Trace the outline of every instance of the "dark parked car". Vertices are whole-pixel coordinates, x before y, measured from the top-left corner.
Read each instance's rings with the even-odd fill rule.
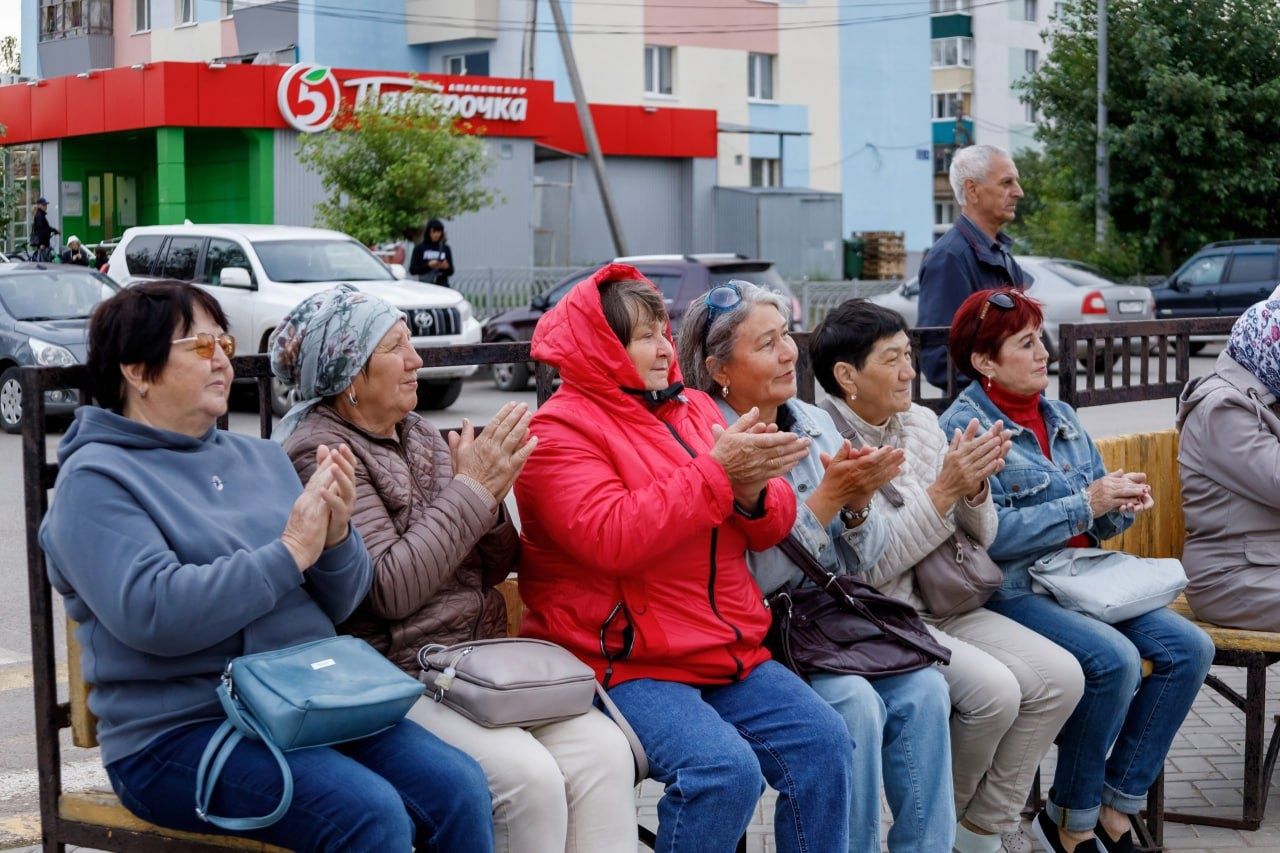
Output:
[[[771,261],[747,258],[741,255],[717,254],[692,255],[649,255],[618,258],[615,262],[633,265],[661,290],[671,318],[672,329],[677,331],[690,300],[716,286],[732,279],[740,279],[775,289],[791,300],[794,325],[800,313],[799,303]],[[528,307],[509,310],[490,318],[484,325],[483,342],[521,342],[530,340],[538,319],[576,284],[598,269],[598,265],[579,270],[562,280],[549,290],[534,297]],[[532,372],[532,366],[525,363],[493,365],[493,381],[500,390],[511,391],[525,390]]]
[[[20,432],[23,402],[19,374],[20,367],[28,365],[65,366],[84,362],[87,348],[86,335],[89,316],[100,302],[118,291],[119,286],[106,276],[82,267],[48,267],[43,264],[24,264],[0,272],[0,426],[8,433]],[[68,389],[46,392],[46,414],[61,415],[70,413],[79,403],[77,391]]]
[[[1235,240],[1210,243],[1197,252],[1166,280],[1150,289],[1156,301],[1156,315],[1158,319],[1196,317],[1237,317],[1253,304],[1268,298],[1279,282],[1277,264],[1280,253],[1280,239]],[[1191,350],[1196,353],[1205,346],[1205,341],[1194,341]]]

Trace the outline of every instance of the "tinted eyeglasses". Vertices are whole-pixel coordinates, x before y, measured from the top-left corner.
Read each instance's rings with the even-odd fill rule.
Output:
[[[1004,310],[1012,310],[1015,306],[1014,298],[1008,291],[996,291],[988,296],[978,314],[971,337],[969,347],[972,351],[982,323],[992,306]]]
[[[214,356],[214,346],[220,347],[228,359],[234,357],[236,350],[236,341],[234,337],[225,333],[219,336],[215,336],[210,333],[200,333],[196,335],[170,341],[173,345],[189,343],[194,343],[193,351],[200,357],[211,360]]]
[[[709,332],[717,316],[735,309],[743,300],[742,291],[736,283],[731,281],[713,288],[708,292],[704,300],[708,309],[701,338],[702,348],[705,355]]]

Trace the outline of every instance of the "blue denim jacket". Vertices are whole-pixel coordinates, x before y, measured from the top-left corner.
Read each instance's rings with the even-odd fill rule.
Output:
[[[1012,434],[1012,447],[1003,470],[990,481],[999,522],[997,537],[987,550],[1005,572],[1005,582],[997,596],[1012,597],[1032,591],[1029,568],[1040,557],[1064,547],[1068,539],[1084,533],[1096,542],[1118,535],[1133,523],[1133,516],[1116,511],[1094,519],[1085,490],[1089,484],[1107,473],[1098,450],[1069,405],[1042,397],[1039,405],[1046,422],[1052,459],[1045,458],[1034,432],[1011,423],[978,383],[972,383],[940,417],[940,424],[948,436],[976,417],[984,429],[1000,418]]]
[[[888,526],[873,504],[871,513],[862,524],[850,530],[846,528],[838,516],[824,528],[805,503],[821,482],[824,470],[819,454],[835,455],[844,440],[828,413],[814,406],[794,398],[784,405],[794,421],[793,432],[811,438],[810,453],[787,476],[798,501],[797,517],[792,533],[827,569],[836,574],[859,574],[873,567],[887,548],[889,537]],[[777,547],[747,554],[749,568],[763,592],[768,594],[784,586],[795,586],[806,580],[802,571]],[[728,422],[732,423],[740,417],[723,399],[717,399],[718,403]]]

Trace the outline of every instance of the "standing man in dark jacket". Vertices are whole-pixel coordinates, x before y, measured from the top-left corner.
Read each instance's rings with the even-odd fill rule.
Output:
[[[48,200],[41,196],[36,202],[29,242],[33,260],[52,260],[52,254],[51,243],[53,235],[61,233],[50,225],[47,216]]]
[[[454,271],[452,253],[447,241],[443,222],[437,219],[431,219],[427,224],[423,242],[414,247],[410,263],[409,273],[418,277],[420,281],[445,286],[449,286],[449,277]]]
[[[1011,253],[1012,239],[999,229],[1015,218],[1018,200],[1023,197],[1017,169],[1007,152],[995,146],[973,145],[956,151],[950,169],[950,183],[962,213],[951,229],[939,239],[928,253],[919,273],[920,289],[917,325],[921,327],[950,326],[956,309],[974,291],[1009,286],[1024,288],[1027,280]],[[945,389],[947,377],[947,346],[924,348],[921,358],[924,374],[931,384]],[[956,372],[957,391],[970,381],[962,373]]]

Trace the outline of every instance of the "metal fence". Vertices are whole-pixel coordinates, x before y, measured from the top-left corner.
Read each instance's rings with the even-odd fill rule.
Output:
[[[463,294],[471,302],[476,318],[483,320],[509,309],[528,305],[533,296],[549,289],[559,281],[582,267],[482,267],[462,270],[451,277],[450,286]],[[891,291],[901,285],[900,281],[800,281],[788,282],[800,303],[802,327],[810,330],[833,307],[850,298],[872,296]]]

